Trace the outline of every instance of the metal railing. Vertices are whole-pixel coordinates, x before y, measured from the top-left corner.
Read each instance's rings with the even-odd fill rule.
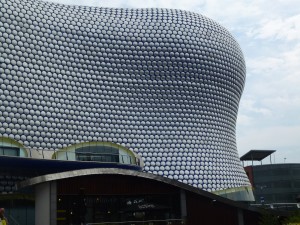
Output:
[[[76,160],[81,161],[88,161],[107,162],[116,162],[124,164],[135,164],[135,162],[137,158],[133,158],[133,157],[128,155],[124,155],[108,153],[102,153],[84,152],[77,152],[79,153],[75,153]],[[68,152],[69,155],[69,153],[74,154],[74,152]]]
[[[8,219],[9,225],[20,225],[20,224],[10,213],[7,217]]]
[[[135,221],[130,221],[114,222],[110,222],[92,223],[88,223],[85,225],[182,225],[186,224],[184,220],[180,219],[168,219],[166,220],[153,220]]]
[[[110,153],[103,153],[83,152],[79,152],[63,151],[65,152],[49,149],[44,149],[26,148],[28,154],[27,156],[28,158],[43,159],[64,160],[71,161],[90,161],[102,163],[116,163],[132,165],[142,166],[142,163],[140,158],[131,156],[129,155],[125,155]],[[2,155],[1,153],[0,155],[7,156],[13,156],[15,155],[4,154],[4,151]]]
[[[255,204],[249,204],[252,206],[266,208],[268,208],[280,210],[295,210],[300,209],[300,203],[265,203],[267,204],[262,203],[259,203]]]

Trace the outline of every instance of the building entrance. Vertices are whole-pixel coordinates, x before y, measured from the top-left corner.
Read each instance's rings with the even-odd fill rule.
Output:
[[[82,224],[128,224],[151,224],[155,225],[162,224],[177,224],[176,221],[181,224],[180,205],[180,200],[179,195],[174,194],[160,195],[85,195],[82,190],[78,195],[59,195],[57,201],[57,225]]]

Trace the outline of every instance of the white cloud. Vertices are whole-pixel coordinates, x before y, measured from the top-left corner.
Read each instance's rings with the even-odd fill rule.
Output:
[[[246,99],[251,98],[262,103],[272,102],[273,103],[266,106],[274,108],[281,106],[284,102],[286,106],[288,101],[292,102],[289,104],[299,106],[298,100],[300,95],[300,75],[299,77],[300,66],[299,62],[300,56],[300,45],[294,47],[294,49],[288,50],[284,52],[280,52],[276,57],[272,56],[268,56],[256,58],[248,60],[248,70],[251,75],[248,80],[251,86],[246,87],[247,94],[246,95]],[[241,105],[246,104],[242,102]]]
[[[259,73],[261,77],[262,76],[268,76],[274,74],[274,72],[278,71],[278,70],[285,62],[283,58],[279,57],[271,56],[272,57],[264,58],[253,58],[248,60],[247,65],[248,71],[252,73]]]
[[[237,123],[242,126],[247,126],[251,124],[253,119],[249,116],[242,114],[240,114],[237,119]]]
[[[266,39],[282,39],[287,41],[298,40],[300,39],[300,14],[285,18],[276,18],[278,19],[271,18],[267,20],[262,22],[258,28],[259,29],[254,29],[250,32],[248,34],[253,37],[257,38]]]
[[[161,8],[180,9],[194,11],[194,10],[199,8],[200,6],[204,4],[204,1],[198,0],[200,1],[192,0],[179,1],[173,0],[166,0],[162,1],[158,0],[146,0],[142,1],[138,0],[126,0],[128,1],[120,0],[100,0],[102,1],[94,0],[89,0],[91,1],[83,0],[51,0],[49,1],[60,3],[91,6],[104,7],[116,7],[121,8],[119,7],[128,8]]]
[[[253,99],[247,98],[249,99],[244,99],[240,104],[240,108],[242,108],[244,113],[245,111],[248,114],[255,113],[260,114],[264,116],[269,116],[271,115],[271,111],[267,108],[262,107],[258,106],[256,101]],[[246,115],[243,115],[244,119]],[[248,118],[250,118],[249,115]]]

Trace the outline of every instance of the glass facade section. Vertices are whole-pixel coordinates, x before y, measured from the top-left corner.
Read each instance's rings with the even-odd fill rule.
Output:
[[[20,149],[16,147],[0,146],[0,155],[9,156],[20,156]]]
[[[136,224],[150,223],[165,224],[168,222],[174,224],[181,224],[180,204],[179,195],[137,195],[133,196],[117,195],[116,196],[110,195],[90,195],[86,196],[78,194],[80,195],[59,195],[57,198],[58,205],[57,206],[58,210],[57,211],[58,225],[71,224],[75,223],[79,221],[87,223],[97,223],[114,224],[121,223]]]
[[[119,149],[113,147],[107,146],[89,146],[85,147],[78,148],[75,150],[76,156],[76,160],[85,161],[90,161],[109,162],[119,162]]]
[[[253,166],[254,184],[254,194],[256,198],[256,203],[261,203],[262,198],[264,200],[263,204],[282,203],[296,203],[297,201],[296,199],[299,194],[300,190],[300,175],[299,171],[300,167],[300,164],[290,164],[273,164],[269,165]]]

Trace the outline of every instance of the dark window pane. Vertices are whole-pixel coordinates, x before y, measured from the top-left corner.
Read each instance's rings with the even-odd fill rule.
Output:
[[[119,162],[119,150],[116,148],[109,146],[87,146],[79,148],[78,148],[75,150],[76,154],[76,159],[82,161],[89,161],[108,162]]]
[[[0,146],[0,155],[13,156],[20,156],[20,149],[16,147]]]

